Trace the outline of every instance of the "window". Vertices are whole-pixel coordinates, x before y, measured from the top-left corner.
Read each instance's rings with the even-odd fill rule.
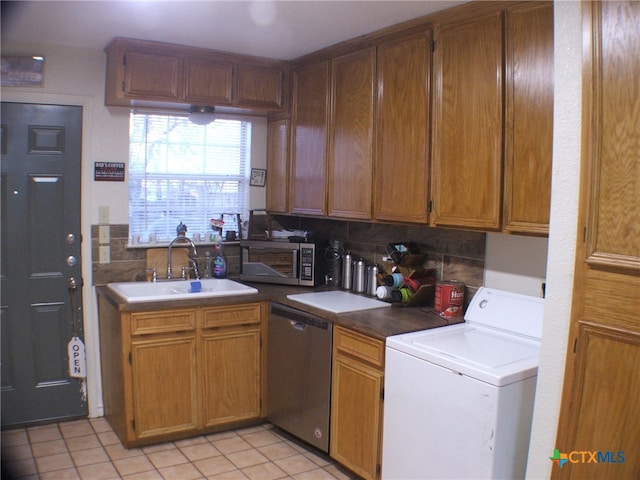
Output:
[[[229,119],[216,119],[213,123],[204,126],[191,123],[187,117],[144,113],[132,113],[130,117],[129,190],[129,208],[130,236],[139,238],[146,243],[154,234],[159,242],[167,242],[176,235],[176,227],[181,221],[188,226],[188,236],[211,233],[210,219],[228,213],[240,214],[245,218],[248,211],[251,123],[243,120]]]

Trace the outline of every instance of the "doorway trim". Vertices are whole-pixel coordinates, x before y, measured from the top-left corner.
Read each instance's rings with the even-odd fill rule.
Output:
[[[84,342],[86,346],[87,378],[86,382],[89,417],[100,417],[104,415],[102,396],[99,345],[99,330],[95,289],[92,283],[91,221],[90,202],[86,197],[86,192],[90,191],[91,184],[93,180],[89,166],[93,157],[93,126],[94,100],[92,96],[86,95],[53,94],[28,91],[13,91],[8,86],[2,89],[2,101],[7,102],[31,104],[60,105],[79,106],[83,107],[82,120],[82,141],[81,150],[82,154],[81,169],[81,233],[83,240],[81,247],[82,263],[82,276],[84,283],[82,291]]]

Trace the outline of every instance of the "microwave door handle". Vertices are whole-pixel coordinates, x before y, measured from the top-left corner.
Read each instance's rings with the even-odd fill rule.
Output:
[[[300,274],[298,265],[299,255],[299,249],[295,249],[293,250],[292,251],[292,258],[294,277],[295,278],[299,279],[300,278]]]

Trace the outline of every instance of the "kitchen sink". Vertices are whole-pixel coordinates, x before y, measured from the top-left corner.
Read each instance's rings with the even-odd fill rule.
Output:
[[[152,282],[118,282],[107,284],[108,288],[122,297],[129,303],[196,298],[202,298],[257,294],[258,290],[235,281],[227,279],[204,279],[199,280],[201,287],[199,291],[192,289],[192,281],[183,280]]]

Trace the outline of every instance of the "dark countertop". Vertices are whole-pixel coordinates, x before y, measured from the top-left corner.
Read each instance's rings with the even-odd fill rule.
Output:
[[[377,339],[384,340],[389,336],[421,330],[429,329],[463,322],[463,318],[446,319],[434,314],[432,307],[405,307],[393,305],[390,307],[338,314],[315,308],[288,299],[287,295],[299,293],[305,293],[330,290],[326,287],[315,288],[266,284],[250,282],[241,282],[259,289],[259,294],[181,300],[129,303],[104,285],[96,287],[97,293],[105,297],[121,311],[144,311],[171,308],[197,307],[259,302],[277,302],[318,316],[324,319]]]

